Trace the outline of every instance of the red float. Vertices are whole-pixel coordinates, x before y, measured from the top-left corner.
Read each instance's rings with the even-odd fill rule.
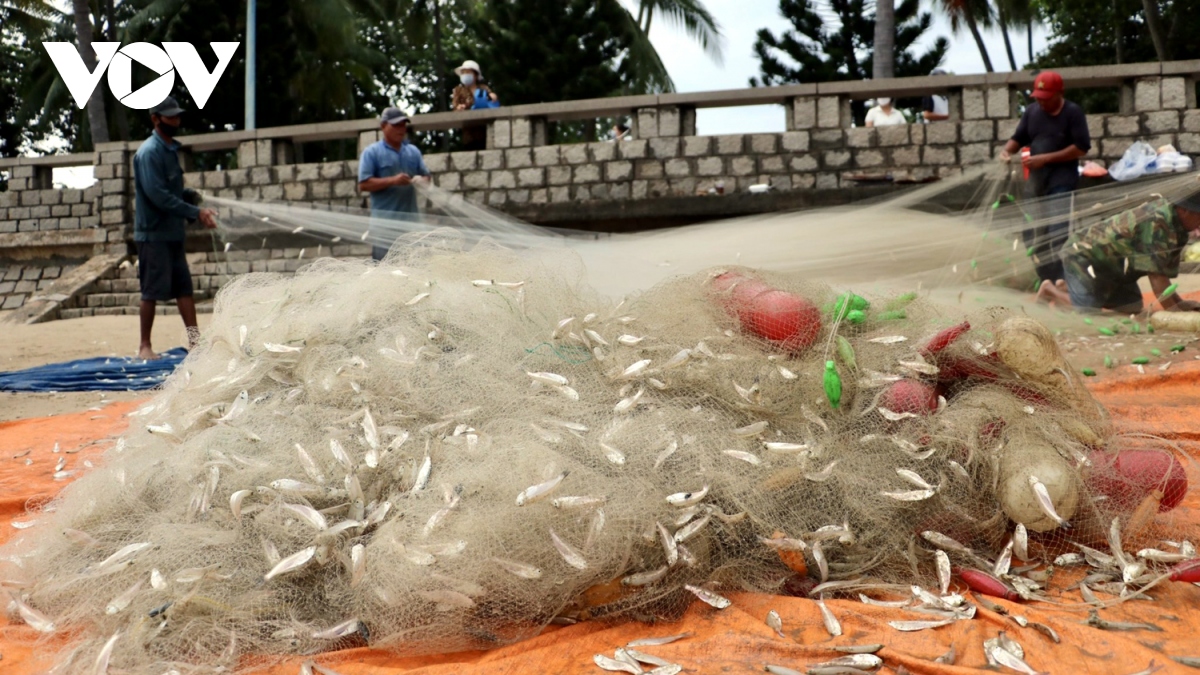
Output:
[[[1152,490],[1160,490],[1164,494],[1159,506],[1159,512],[1166,512],[1178,506],[1187,494],[1188,480],[1184,467],[1171,453],[1161,450],[1129,448],[1113,452],[1098,450],[1090,453],[1089,458],[1092,464],[1086,478],[1087,487],[1095,493],[1106,495],[1113,507],[1124,510],[1134,510]]]
[[[886,388],[879,401],[879,406],[898,413],[910,413],[920,415],[927,415],[936,412],[938,408],[938,396],[936,387],[923,381],[906,379],[895,382]]]
[[[725,310],[737,318],[743,330],[757,337],[767,340],[788,351],[798,353],[812,346],[819,338],[822,325],[819,309],[811,302],[799,295],[775,289],[759,280],[736,273],[730,272],[714,278],[712,283],[713,289],[719,293],[721,302]]]

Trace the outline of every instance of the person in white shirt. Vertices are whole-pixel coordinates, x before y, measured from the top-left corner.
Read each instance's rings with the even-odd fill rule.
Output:
[[[877,99],[877,105],[867,111],[865,123],[866,127],[901,125],[909,123],[907,118],[899,111],[892,107],[892,98],[882,97]]]

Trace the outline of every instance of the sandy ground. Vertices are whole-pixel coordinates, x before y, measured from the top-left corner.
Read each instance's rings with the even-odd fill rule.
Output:
[[[0,371],[17,370],[49,363],[99,356],[131,356],[137,353],[139,322],[138,316],[102,316],[17,326],[0,323]],[[88,409],[112,401],[148,397],[148,392],[91,392],[46,394],[10,393],[0,392],[0,421],[51,415]],[[155,349],[161,351],[187,344],[182,322],[178,316],[161,316],[156,318],[152,340]],[[197,317],[202,330],[208,325],[212,315],[202,314]],[[1,319],[8,312],[0,312]]]
[[[26,326],[0,325],[0,371],[16,370],[49,363],[96,356],[127,356],[135,354],[138,340],[138,316],[103,316],[51,322]],[[102,406],[105,402],[149,397],[149,392],[98,392],[47,394],[16,394],[0,392],[0,421],[58,414]],[[185,344],[186,338],[182,324],[178,316],[163,316],[156,319],[153,337],[154,348],[161,351]],[[1200,292],[1200,274],[1186,274],[1176,279],[1181,293]],[[200,314],[199,321],[202,330],[209,324],[212,315]],[[1150,284],[1143,278],[1142,287],[1148,293]]]

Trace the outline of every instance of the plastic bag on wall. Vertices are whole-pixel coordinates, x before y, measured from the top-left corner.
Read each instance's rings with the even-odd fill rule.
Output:
[[[1154,147],[1142,141],[1138,141],[1132,144],[1124,154],[1120,161],[1109,168],[1109,173],[1115,180],[1122,181],[1131,180],[1149,174],[1157,173],[1157,164],[1158,154]]]

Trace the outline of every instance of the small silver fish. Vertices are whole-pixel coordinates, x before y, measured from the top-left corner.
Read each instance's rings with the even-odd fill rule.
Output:
[[[840,636],[843,632],[841,624],[832,612],[825,604],[822,597],[817,600],[826,630],[834,637]]]
[[[763,420],[755,422],[746,426],[734,429],[732,432],[735,436],[744,437],[752,437],[760,434],[767,429],[769,425],[768,421]]]
[[[910,418],[917,418],[916,414],[909,412],[895,412],[883,407],[878,407],[877,409],[880,414],[890,421],[895,422]]]
[[[18,597],[13,597],[12,602],[16,604],[19,614],[24,622],[36,631],[49,634],[55,632],[56,628],[54,622],[44,615],[28,605]]]
[[[932,489],[919,490],[900,492],[879,492],[880,495],[899,501],[904,501],[908,502],[925,500],[931,498],[936,494],[936,490]]]
[[[564,471],[551,479],[542,483],[531,486],[522,491],[516,498],[516,504],[518,507],[546,498],[568,475],[570,471]]]
[[[944,619],[946,620],[924,621],[890,621],[889,625],[897,630],[909,632],[936,628],[954,623],[955,619]]]
[[[921,533],[922,537],[940,548],[954,552],[969,555],[974,554],[971,550],[956,540],[941,533],[930,530],[926,530]]]
[[[817,541],[812,544],[811,551],[814,560],[817,564],[820,576],[821,583],[828,581],[829,566],[824,554],[821,540]]]
[[[671,567],[664,565],[663,567],[645,572],[637,573],[622,578],[622,584],[629,586],[645,586],[656,582],[665,577]]]
[[[935,490],[934,486],[925,481],[920,475],[913,471],[907,469],[897,468],[896,473],[902,478],[903,478],[917,487],[928,490]]]
[[[675,664],[665,659],[630,648],[620,648],[616,651],[622,652],[631,657],[639,663],[645,663],[660,667],[668,667]]]
[[[584,330],[586,337],[593,342],[603,346],[610,346],[610,343],[602,337],[599,333],[594,330],[589,328]]]
[[[759,457],[751,453],[732,449],[723,450],[723,454],[738,460],[746,462],[752,465],[757,466],[761,464],[761,461]]]
[[[422,490],[427,486],[431,473],[431,459],[427,454],[418,470],[418,474],[410,491],[414,493]]]
[[[119,631],[111,636],[106,642],[98,654],[93,667],[92,671],[94,675],[107,675],[112,653],[115,645],[121,634]]]
[[[98,564],[93,569],[94,572],[98,573],[111,568],[116,567],[131,560],[136,554],[154,545],[149,542],[142,542],[125,546],[120,549]]]
[[[666,497],[666,502],[671,505],[677,507],[687,507],[698,503],[706,497],[709,491],[709,486],[705,485],[701,490],[693,492],[685,492],[675,493]]]
[[[644,340],[646,337],[639,337],[628,334],[623,334],[616,339],[618,343],[625,346],[635,346]]]
[[[993,574],[998,577],[1002,577],[1008,573],[1011,566],[1012,553],[1014,545],[1011,540],[1002,550],[995,562],[992,569]]]
[[[657,455],[653,468],[657,470],[659,468],[678,450],[679,444],[676,440],[671,440],[664,449],[664,450]]]
[[[635,664],[632,665],[628,663],[608,657],[602,654],[597,654],[593,656],[594,663],[599,667],[604,670],[612,672],[626,672],[632,675],[642,675],[645,671]]]
[[[316,631],[311,634],[314,639],[323,639],[330,640],[339,639],[354,634],[360,630],[360,623],[358,619],[350,619],[322,631]]]
[[[660,366],[659,370],[669,370],[683,365],[691,356],[691,350],[686,348],[679,351],[666,362]]]
[[[804,551],[809,548],[807,543],[803,540],[783,537],[769,538],[760,538],[760,542],[770,548],[780,551]]]
[[[126,609],[132,601],[144,583],[144,579],[140,579],[134,584],[107,604],[105,611],[106,615],[114,615]]]
[[[811,449],[808,444],[782,442],[765,442],[764,447],[768,450],[775,452],[790,454],[802,452]]]
[[[588,568],[588,564],[581,554],[571,547],[565,542],[550,528],[549,532],[553,545],[565,562],[570,566],[582,571]]]
[[[284,344],[274,343],[264,343],[264,347],[268,352],[275,353],[297,353],[302,351],[303,346],[292,346]]]
[[[943,595],[947,594],[949,585],[951,580],[951,565],[948,555],[940,549],[935,552],[940,593]]]
[[[675,565],[678,561],[678,551],[677,544],[672,536],[661,523],[657,522],[655,524],[666,556],[667,564],[670,567]]]
[[[284,503],[282,508],[292,512],[296,515],[304,522],[310,525],[319,531],[323,531],[329,527],[325,516],[318,511],[307,505]]]
[[[682,543],[687,541],[707,525],[711,518],[711,513],[690,522],[674,533],[674,540],[678,543]]]
[[[413,306],[419,303],[426,298],[430,296],[430,293],[426,292],[418,294],[404,304],[407,306]]]
[[[824,482],[830,478],[834,469],[840,460],[833,460],[818,472],[810,472],[804,474],[805,479],[814,482]]]
[[[999,644],[992,644],[987,649],[987,655],[998,664],[1016,671],[1030,675],[1039,675],[1039,673],[1031,667],[1020,657],[1009,651]]]
[[[893,336],[887,336],[869,339],[868,341],[872,343],[888,345],[906,341],[908,337],[895,335]]]
[[[417,594],[427,601],[437,604],[440,608],[455,608],[468,609],[473,607],[477,604],[469,596],[457,591],[444,589],[431,591],[418,591]]]
[[[624,465],[625,461],[625,456],[621,451],[606,443],[600,441],[599,446],[604,453],[607,460],[611,463],[618,466]]]
[[[309,546],[283,559],[264,575],[264,581],[268,581],[274,577],[294,571],[304,566],[312,559],[316,552],[316,546]]]
[[[326,483],[326,478],[312,458],[298,442],[293,445],[296,448],[298,457],[302,468],[308,476],[314,483],[322,485]]]
[[[568,378],[551,372],[532,372],[526,371],[527,375],[536,382],[549,385],[564,386],[569,384]]]
[[[786,637],[783,631],[782,619],[776,610],[770,610],[766,616],[766,624],[782,638]]]
[[[728,607],[732,604],[730,600],[718,594],[695,585],[685,584],[684,588],[692,593],[698,598],[707,604],[717,609],[723,609]]]
[[[168,586],[167,582],[159,570],[156,568],[151,570],[150,580],[151,586],[154,590],[165,590]]]
[[[853,654],[847,656],[839,657],[829,661],[810,666],[810,668],[833,667],[842,666],[864,670],[873,670],[882,666],[883,660],[879,657],[873,654]]]
[[[1046,515],[1061,527],[1069,529],[1071,524],[1058,515],[1054,507],[1054,505],[1046,487],[1036,476],[1029,475],[1029,483],[1036,497],[1038,505],[1045,515]]]
[[[492,561],[498,564],[509,573],[524,579],[533,580],[541,578],[542,574],[541,570],[534,566],[499,558],[492,558]]]
[[[330,439],[330,449],[331,453],[337,462],[347,471],[353,471],[353,464],[351,459],[340,442],[335,439]]]
[[[623,413],[628,412],[634,408],[643,396],[645,391],[644,388],[640,388],[635,394],[620,401],[614,406],[614,412],[619,413]]]
[[[1017,523],[1014,529],[1013,542],[1013,553],[1020,561],[1029,561],[1028,540],[1027,528],[1021,523]]]
[[[684,633],[675,635],[651,638],[646,638],[636,639],[627,643],[626,647],[659,646],[672,643],[692,636],[691,632]]]
[[[566,496],[550,500],[553,507],[560,509],[583,508],[588,508],[605,504],[608,498],[602,496],[598,497],[594,496]]]

